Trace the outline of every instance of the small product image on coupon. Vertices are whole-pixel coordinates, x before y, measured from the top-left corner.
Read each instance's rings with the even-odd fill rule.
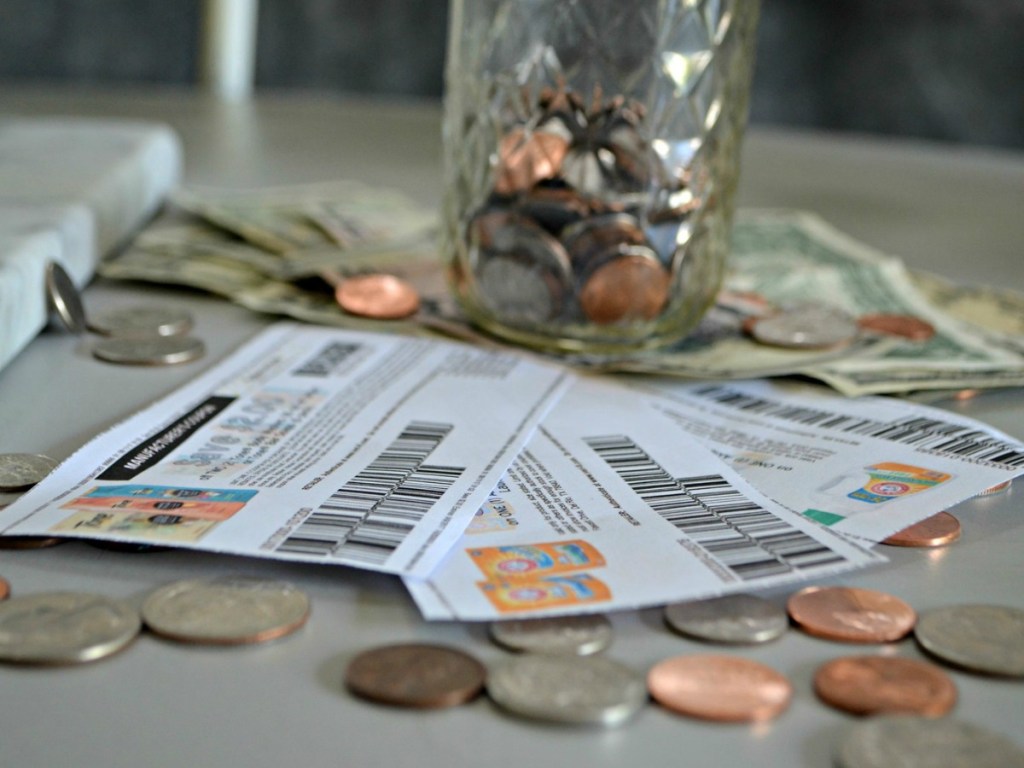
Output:
[[[605,583],[586,572],[563,576],[550,576],[531,581],[515,581],[509,582],[495,581],[477,582],[478,586],[495,608],[503,614],[603,602],[610,601],[613,593]]]
[[[831,524],[851,514],[874,507],[885,502],[929,490],[953,478],[952,474],[896,462],[881,462],[864,467],[860,472],[841,475],[830,480],[816,489],[816,500],[823,509],[808,509],[803,514],[826,524]]]
[[[544,576],[573,572],[602,566],[606,563],[603,555],[593,546],[581,540],[466,549],[467,553],[484,575],[491,580],[537,579]]]

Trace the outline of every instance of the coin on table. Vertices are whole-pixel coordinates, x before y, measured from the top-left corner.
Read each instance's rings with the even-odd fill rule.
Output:
[[[612,638],[612,625],[605,616],[596,614],[493,622],[490,626],[490,636],[497,644],[514,651],[538,653],[576,655],[583,656],[597,653],[608,647]]]
[[[940,512],[935,515],[929,517],[893,534],[882,541],[885,545],[908,547],[937,547],[947,545],[959,539],[961,532],[961,527],[957,518],[947,512]]]
[[[510,713],[533,719],[569,724],[618,725],[632,717],[647,701],[647,693],[643,676],[626,666],[600,656],[581,657],[527,654],[510,659],[492,668],[487,678],[487,693],[496,704]]]
[[[58,462],[47,456],[39,454],[19,453],[0,453],[0,491],[9,492],[26,490],[37,484],[58,466]]]
[[[994,675],[1024,677],[1024,610],[998,605],[969,604],[950,606],[929,611],[921,616],[915,629],[915,639],[922,648],[937,658],[968,670]]]
[[[990,487],[977,494],[979,496],[988,496],[1000,494],[1010,489],[1012,485],[1012,480],[1007,480]]]
[[[205,353],[205,346],[201,340],[187,336],[162,336],[149,338],[113,337],[101,339],[92,346],[92,354],[98,359],[112,363],[134,365],[169,365],[185,363],[198,359]]]
[[[702,719],[724,722],[756,722],[772,719],[786,709],[792,697],[793,689],[788,679],[770,667],[748,659],[730,656],[704,655],[685,655],[667,659],[653,666],[648,673],[647,682],[651,696],[663,706],[678,713]]]
[[[789,623],[787,613],[774,603],[754,595],[734,594],[703,600],[676,603],[665,606],[664,617],[669,627],[680,634],[702,640],[721,643],[750,644],[763,643],[776,639],[786,632]]]
[[[193,316],[186,311],[163,307],[133,306],[109,310],[89,319],[89,328],[95,332],[107,336],[125,337],[174,336],[186,334],[193,326]]]
[[[0,601],[4,600],[8,598],[10,594],[10,586],[8,582],[0,576]]]
[[[127,646],[139,633],[141,625],[138,613],[128,602],[92,594],[73,592],[47,592],[11,598],[0,604],[0,661],[22,663],[46,664],[81,663],[103,658]]]
[[[935,336],[935,328],[925,320],[911,315],[887,313],[871,313],[859,317],[856,322],[860,328],[867,331],[904,338],[913,341],[925,341]]]
[[[59,263],[50,260],[46,265],[45,272],[45,284],[48,306],[58,317],[67,330],[76,334],[84,334],[88,326],[85,312],[79,292],[69,275]]]
[[[792,595],[787,602],[787,611],[793,621],[809,634],[831,640],[860,643],[880,643],[898,640],[907,635],[914,626],[916,615],[912,608],[897,597],[879,591],[848,587],[808,587]]]
[[[208,580],[182,580],[161,587],[149,594],[143,602],[141,611],[144,623],[153,632],[169,639],[192,643],[226,645],[233,645],[266,642],[295,632],[305,624],[310,614],[310,601],[303,592],[287,582],[246,577],[224,577]]]
[[[809,304],[783,310],[773,315],[763,318],[752,327],[751,333],[757,341],[767,345],[799,349],[829,349],[842,346],[854,340],[858,333],[858,326],[853,318],[841,311],[814,304]]]
[[[335,300],[340,307],[349,314],[375,319],[400,319],[414,314],[419,308],[419,294],[410,283],[394,275],[381,273],[375,273],[346,277],[335,287]]]
[[[472,656],[460,650],[442,645],[410,643],[383,646],[370,649],[359,654],[348,665],[345,675],[345,686],[358,696],[384,704],[414,708],[442,708],[455,706],[471,700],[482,692],[487,669]]]
[[[939,717],[948,713],[957,701],[956,685],[944,671],[932,664],[908,658],[875,656],[855,656],[835,659],[820,666],[814,674],[814,690],[820,699],[833,707],[856,714],[888,714],[903,713],[929,717]]]
[[[1024,751],[1004,736],[973,724],[951,718],[932,719],[908,716],[885,716],[871,718],[848,729],[839,742],[835,754],[836,765],[840,768],[941,768],[1024,768]]]

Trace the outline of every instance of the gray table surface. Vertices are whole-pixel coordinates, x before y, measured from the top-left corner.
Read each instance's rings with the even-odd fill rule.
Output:
[[[336,567],[297,565],[175,551],[132,555],[74,543],[37,551],[0,551],[0,572],[18,595],[43,590],[88,590],[132,599],[175,578],[248,573],[291,580],[310,593],[315,607],[308,626],[283,642],[234,650],[177,645],[144,635],[124,653],[95,664],[61,668],[0,667],[0,766],[382,766],[463,765],[828,766],[835,739],[854,719],[818,703],[811,690],[812,671],[828,658],[880,649],[825,642],[793,631],[769,646],[723,650],[680,639],[664,628],[657,609],[612,615],[616,638],[608,655],[642,670],[670,655],[700,652],[727,652],[766,662],[791,678],[797,691],[790,709],[774,722],[755,727],[709,724],[677,717],[652,705],[623,727],[609,730],[554,727],[511,719],[483,698],[461,708],[431,712],[394,710],[353,699],[341,686],[342,671],[351,655],[374,644],[414,640],[456,644],[489,663],[503,657],[479,625],[423,622],[398,580]],[[746,142],[740,205],[810,209],[865,243],[956,280],[1024,289],[1019,257],[1024,237],[1024,157],[941,146],[753,130]],[[187,182],[244,186],[354,178],[402,189],[429,206],[439,203],[440,147],[438,105],[359,102],[304,95],[267,95],[250,104],[226,105],[182,92],[91,92],[1,88],[0,104],[6,114],[124,116],[166,121],[185,141]],[[0,451],[42,452],[62,460],[94,435],[204,370],[272,321],[198,292],[97,281],[84,294],[90,311],[153,300],[191,310],[210,352],[202,361],[172,368],[116,367],[93,361],[83,340],[48,329],[0,374]],[[888,548],[889,565],[844,577],[841,583],[890,591],[920,610],[951,603],[984,602],[1024,607],[1024,537],[1018,489],[957,507],[964,538],[950,548],[929,551]],[[1024,683],[950,672],[961,692],[955,714],[1023,742]],[[941,404],[1024,437],[1024,393],[1019,388]],[[903,656],[921,657],[909,639],[890,649]],[[785,592],[768,593],[781,603]]]

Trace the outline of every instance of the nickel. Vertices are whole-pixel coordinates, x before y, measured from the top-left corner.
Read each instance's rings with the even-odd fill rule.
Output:
[[[45,282],[47,299],[50,309],[55,312],[66,329],[72,333],[79,334],[85,333],[87,329],[86,315],[79,293],[70,276],[59,263],[51,261],[46,264],[45,275]]]
[[[986,674],[1017,677],[1024,676],[1024,610],[999,605],[969,604],[950,606],[929,611],[921,616],[915,629],[915,638],[922,648],[937,658],[962,668]]]
[[[572,616],[495,622],[490,625],[490,636],[497,644],[514,651],[538,653],[578,655],[583,656],[597,653],[608,647],[612,638],[612,628],[608,619],[601,615]]]
[[[957,689],[947,674],[932,664],[907,658],[875,656],[857,656],[835,659],[819,667],[814,676],[814,689],[819,698],[826,703],[841,710],[862,715],[905,713],[928,717],[939,717],[948,713],[957,701]]]
[[[476,697],[483,688],[487,669],[473,657],[457,649],[439,645],[423,644],[401,644],[380,647],[364,651],[352,660],[345,673],[345,685],[350,691],[364,698],[389,705],[416,708],[441,708],[459,705]]]
[[[696,601],[671,604],[665,607],[664,617],[668,626],[680,634],[702,640],[721,643],[752,644],[768,642],[781,636],[788,628],[788,618],[786,612],[771,602],[753,595],[737,594]]]
[[[171,365],[189,362],[200,358],[205,352],[205,347],[202,341],[188,336],[166,336],[168,337],[128,338],[111,337],[102,339],[94,344],[91,351],[95,357],[106,362],[131,365]]]
[[[751,332],[756,340],[767,345],[799,349],[831,349],[850,343],[858,335],[858,326],[854,319],[842,312],[818,305],[805,305],[784,310],[761,319],[751,327]]]
[[[159,307],[133,306],[107,311],[90,319],[89,329],[101,335],[123,337],[175,336],[187,333],[193,326],[192,316],[185,311]]]
[[[907,635],[914,626],[916,615],[913,609],[903,601],[889,594],[867,589],[843,587],[808,587],[791,596],[787,602],[787,610],[792,620],[809,634],[836,641],[862,643],[883,643],[898,640]]]
[[[0,457],[0,491],[11,492],[27,490],[39,482],[57,467],[58,463],[53,459],[45,455],[24,453],[2,453]]]

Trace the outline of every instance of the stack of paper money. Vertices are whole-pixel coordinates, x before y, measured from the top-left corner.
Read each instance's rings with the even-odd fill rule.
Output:
[[[735,224],[731,263],[721,300],[693,334],[670,348],[608,358],[572,357],[567,362],[600,370],[664,374],[703,379],[732,379],[797,374],[818,379],[847,395],[1024,385],[1024,295],[987,288],[955,286],[935,276],[911,273],[900,260],[854,241],[811,214],[792,212],[747,212]],[[396,192],[346,182],[248,192],[187,191],[177,196],[176,203],[193,216],[186,223],[168,224],[143,233],[126,253],[100,267],[104,276],[188,285],[215,292],[251,309],[316,323],[408,332],[428,331],[453,317],[432,232],[432,217]],[[825,350],[791,349],[761,344],[742,331],[745,295],[778,309],[812,301],[857,317],[883,312],[916,318],[933,327],[934,335],[925,341],[866,335],[840,348]],[[427,308],[409,321],[385,322],[356,318],[338,309],[328,285],[318,278],[327,269],[344,275],[368,271],[395,273],[416,284]]]

